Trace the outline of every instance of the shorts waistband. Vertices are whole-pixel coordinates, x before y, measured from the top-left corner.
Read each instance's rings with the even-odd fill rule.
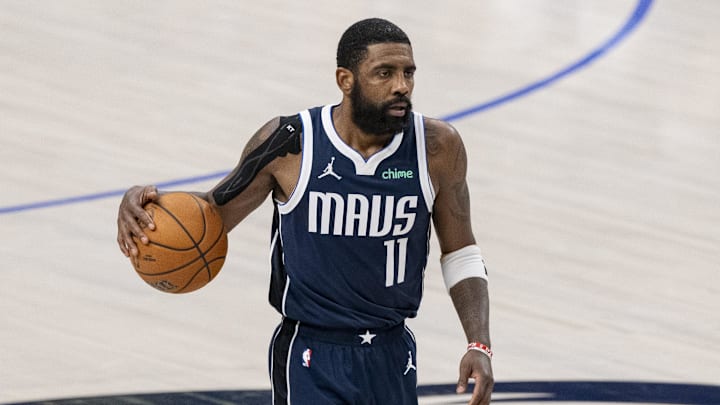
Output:
[[[285,328],[293,328],[297,327],[297,335],[312,338],[323,342],[347,345],[364,346],[368,347],[390,343],[401,337],[405,332],[405,322],[393,326],[384,328],[348,329],[338,329],[328,328],[311,325],[287,318],[283,318],[282,325]]]

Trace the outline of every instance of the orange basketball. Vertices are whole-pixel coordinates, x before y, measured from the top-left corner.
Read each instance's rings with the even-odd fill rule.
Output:
[[[181,192],[174,192],[161,195],[159,199],[145,206],[155,224],[155,230],[143,229],[150,241],[148,245],[142,244],[138,239],[134,240],[140,253],[132,261],[137,274],[151,286],[161,291],[171,293],[186,293],[199,289],[214,279],[223,266],[228,248],[227,236],[221,216],[208,202],[192,194]]]

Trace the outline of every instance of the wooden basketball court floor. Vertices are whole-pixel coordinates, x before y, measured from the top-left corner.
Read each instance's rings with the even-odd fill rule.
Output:
[[[390,2],[384,1],[78,1],[0,0],[0,403],[133,394],[268,390],[266,347],[279,317],[267,303],[270,201],[232,232],[229,258],[217,279],[197,293],[177,296],[159,293],[142,283],[116,245],[116,214],[121,190],[138,183],[163,183],[165,189],[206,190],[234,165],[253,131],[271,117],[340,100],[334,81],[334,51],[341,32],[354,21],[371,16],[387,17],[405,29],[413,42],[418,70],[413,100],[417,111],[450,120],[463,136],[468,152],[474,229],[489,266],[496,401],[508,403],[720,403],[720,288],[717,275],[720,257],[720,2],[706,0],[482,0]],[[425,392],[420,403],[463,403],[468,396],[449,396],[465,341],[439,274],[437,242],[433,241],[421,311],[410,323],[418,338],[418,383]],[[560,396],[512,387],[584,386],[586,395]],[[654,397],[643,394],[649,386],[671,388]]]

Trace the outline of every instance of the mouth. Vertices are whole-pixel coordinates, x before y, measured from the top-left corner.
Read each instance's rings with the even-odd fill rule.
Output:
[[[403,117],[407,114],[408,108],[408,103],[404,102],[398,102],[390,105],[387,110],[388,110],[389,115],[396,117]]]

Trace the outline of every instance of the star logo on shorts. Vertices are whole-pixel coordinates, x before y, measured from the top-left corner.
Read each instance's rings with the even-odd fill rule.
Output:
[[[361,344],[372,344],[372,339],[376,337],[376,334],[371,334],[369,330],[366,330],[365,334],[363,334],[357,335],[362,338],[362,340]]]

